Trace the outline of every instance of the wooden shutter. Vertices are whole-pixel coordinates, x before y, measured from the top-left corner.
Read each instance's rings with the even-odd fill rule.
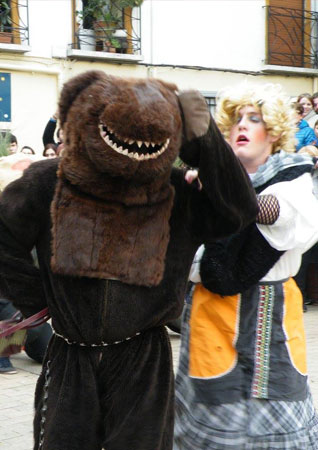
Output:
[[[304,20],[303,16],[304,8],[304,0],[269,0],[268,5],[270,6],[267,20],[268,28],[268,64],[297,67],[304,67]]]
[[[11,17],[12,23],[13,39],[13,43],[16,44],[21,44],[20,30],[20,26],[19,9],[18,0],[12,0],[11,3]]]

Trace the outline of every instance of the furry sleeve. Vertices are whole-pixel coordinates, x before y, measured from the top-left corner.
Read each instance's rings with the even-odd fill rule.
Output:
[[[279,259],[284,252],[275,249],[271,247],[259,231],[255,224],[252,224],[241,232],[229,238],[225,239],[206,245],[202,258],[200,266],[200,274],[202,283],[204,287],[212,292],[222,295],[234,295],[243,292],[260,281]]]
[[[29,316],[47,306],[39,269],[34,264],[31,255],[31,250],[35,245],[42,228],[45,215],[45,208],[49,209],[49,205],[44,205],[45,184],[49,182],[47,175],[43,172],[43,164],[48,164],[47,160],[39,163],[33,163],[24,173],[22,177],[7,186],[0,198],[0,296],[12,301],[16,308],[20,309],[24,316]]]
[[[229,145],[228,145],[211,117],[209,128],[205,135],[184,144],[180,156],[187,161],[189,155],[192,155],[192,162],[195,161],[199,170],[199,176],[203,189],[194,194],[191,207],[191,228],[196,236],[200,236],[204,243],[239,231],[254,221],[258,211],[258,205],[254,189],[245,170]]]

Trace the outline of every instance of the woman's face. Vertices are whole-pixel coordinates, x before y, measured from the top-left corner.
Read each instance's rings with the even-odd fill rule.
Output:
[[[272,152],[273,144],[278,138],[275,138],[269,135],[265,127],[260,111],[255,106],[245,106],[239,112],[235,123],[230,130],[229,141],[230,145],[248,173],[252,173],[256,172],[259,166],[265,163],[269,156]]]
[[[52,149],[47,149],[45,152],[45,157],[50,158],[56,158],[57,156],[54,150]]]
[[[303,105],[304,110],[303,117],[305,117],[313,108],[311,101],[308,98],[304,97],[300,99],[299,103]]]
[[[28,148],[22,148],[21,153],[28,154],[33,154],[32,150]]]

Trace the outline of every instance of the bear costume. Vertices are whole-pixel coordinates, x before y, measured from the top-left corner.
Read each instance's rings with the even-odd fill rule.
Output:
[[[9,185],[0,197],[0,294],[11,300],[26,317],[48,306],[54,331],[37,385],[35,397],[34,450],[171,450],[173,437],[174,381],[170,343],[164,324],[181,315],[190,266],[198,245],[236,232],[255,220],[258,209],[255,193],[243,168],[215,125],[203,98],[195,91],[178,93],[175,85],[152,79],[124,79],[108,75],[100,71],[89,71],[75,77],[64,84],[59,101],[59,115],[65,138],[63,157],[33,163],[20,178]],[[198,167],[200,183],[186,183],[183,170],[172,168],[178,153],[187,164]],[[30,253],[34,245],[38,254],[39,269],[33,265]]]

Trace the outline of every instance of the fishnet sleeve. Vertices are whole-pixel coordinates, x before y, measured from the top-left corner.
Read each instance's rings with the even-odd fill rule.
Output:
[[[270,195],[259,195],[257,196],[259,211],[256,218],[256,222],[260,224],[267,225],[271,225],[275,223],[279,216],[280,211],[280,207],[278,199],[274,195],[268,194]]]

